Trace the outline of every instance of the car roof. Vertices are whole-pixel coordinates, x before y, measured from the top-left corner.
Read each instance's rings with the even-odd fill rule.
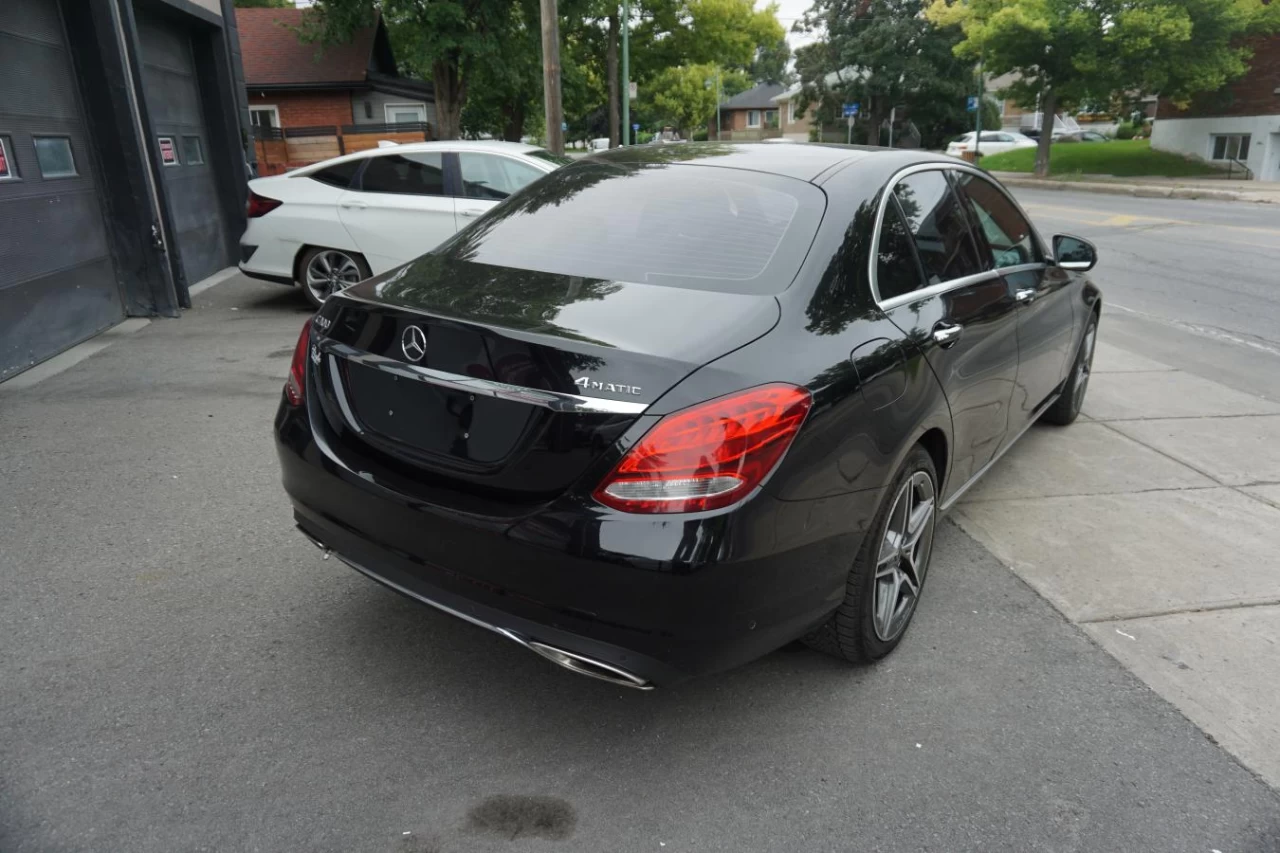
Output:
[[[908,165],[912,162],[952,162],[954,158],[943,159],[928,152],[853,145],[810,143],[798,143],[790,145],[772,145],[759,142],[738,142],[732,143],[706,142],[664,146],[630,146],[590,155],[584,161],[605,162],[634,167],[680,163],[738,169],[774,174],[817,183],[819,178],[842,166],[861,161],[871,161],[883,156],[892,155],[896,166]]]
[[[287,173],[288,176],[307,176],[328,167],[336,164],[392,152],[409,153],[429,152],[434,150],[447,151],[487,151],[496,153],[523,154],[533,151],[541,150],[539,146],[523,143],[498,140],[440,140],[436,141],[405,143],[392,146],[371,148],[308,165]]]

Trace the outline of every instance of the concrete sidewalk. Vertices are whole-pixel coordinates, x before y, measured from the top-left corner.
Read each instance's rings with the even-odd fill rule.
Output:
[[[1280,510],[1280,406],[1101,343],[1082,419],[1069,428],[1034,427],[954,513],[959,524],[1115,657],[1273,786],[1280,786]]]
[[[1107,175],[1069,175],[1043,179],[1033,177],[1028,173],[995,171],[991,173],[1007,186],[1036,189],[1085,192],[1153,198],[1194,199],[1280,204],[1280,182],[1252,181],[1218,178],[1119,177]]]

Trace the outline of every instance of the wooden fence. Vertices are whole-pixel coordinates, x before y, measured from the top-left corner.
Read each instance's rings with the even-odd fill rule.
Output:
[[[376,148],[381,141],[390,141],[398,144],[427,141],[434,137],[428,123],[401,124],[389,125],[359,125],[286,128],[254,128],[254,144],[257,157],[259,176],[277,174],[344,154]]]

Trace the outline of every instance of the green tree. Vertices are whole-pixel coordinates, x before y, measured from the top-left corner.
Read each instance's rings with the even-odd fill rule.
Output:
[[[776,52],[780,41],[785,40],[785,31],[777,17],[777,5],[772,3],[762,9],[756,9],[752,0],[639,0],[640,19],[633,28],[632,47],[633,76],[641,82],[650,80],[677,66],[714,63],[725,68],[750,74],[761,53]]]
[[[294,3],[290,0],[235,0],[234,5],[237,8],[294,8]]]
[[[973,64],[954,55],[953,49],[962,37],[958,27],[938,27],[925,17],[926,0],[816,0],[800,26],[826,31],[826,39],[797,52],[797,69],[805,86],[798,104],[804,109],[815,103],[819,120],[834,121],[839,103],[860,102],[860,134],[868,144],[880,145],[881,129],[894,107],[906,106],[922,133],[928,128],[928,144],[965,129],[964,106],[966,96],[974,92]],[[831,85],[824,80],[833,71],[841,71],[841,78]]]
[[[686,133],[699,125],[704,125],[715,114],[717,103],[717,92],[713,82],[720,70],[713,64],[694,64],[669,68],[651,80],[647,88],[657,116],[663,123],[670,124]]]
[[[1250,53],[1237,42],[1244,34],[1275,31],[1280,9],[1262,0],[1060,0],[934,0],[927,15],[940,25],[959,24],[966,38],[956,46],[957,55],[982,62],[984,69],[997,75],[1015,71],[1020,77],[1004,94],[1026,105],[1038,103],[1043,118],[1034,174],[1048,175],[1053,117],[1057,109],[1091,101],[1106,103],[1115,92],[1130,90],[1155,92],[1183,103],[1197,92],[1217,89],[1245,72]]]
[[[386,21],[402,72],[433,81],[436,101],[437,133],[441,139],[457,138],[461,131],[461,116],[475,76],[502,61],[512,48],[508,41],[521,25],[521,4],[507,0],[378,0],[315,0],[314,11],[304,29],[304,37],[327,43],[347,41],[355,30],[372,24],[374,13],[380,11]]]

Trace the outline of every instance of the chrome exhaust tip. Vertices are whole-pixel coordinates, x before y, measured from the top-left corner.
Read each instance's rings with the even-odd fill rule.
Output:
[[[608,682],[620,686],[647,691],[653,689],[653,684],[647,680],[614,666],[577,653],[567,651],[536,641],[519,638],[509,633],[507,634],[541,656],[566,669],[578,674]]]

